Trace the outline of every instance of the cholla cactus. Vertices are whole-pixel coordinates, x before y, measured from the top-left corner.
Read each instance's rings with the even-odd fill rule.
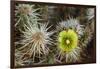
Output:
[[[40,59],[42,57],[40,56],[44,54],[45,55],[49,53],[49,46],[48,48],[47,44],[50,45],[52,44],[52,39],[49,37],[55,32],[52,31],[48,32],[48,29],[51,28],[46,26],[48,26],[48,22],[47,24],[40,24],[34,27],[34,25],[30,24],[30,27],[25,25],[26,26],[25,31],[20,31],[24,34],[22,35],[23,39],[21,41],[17,42],[17,44],[21,44],[22,46],[19,48],[17,49],[19,50],[24,54],[20,56],[23,57],[26,55],[28,55],[28,58],[33,57],[33,63],[36,56]]]
[[[57,39],[58,37],[58,43],[59,55],[57,56],[58,60],[62,61],[62,59],[66,58],[66,63],[70,63],[79,62],[81,61],[81,57],[80,54],[82,51],[81,47],[79,45],[79,40],[83,34],[84,30],[83,32],[84,29],[82,24],[81,26],[79,22],[77,19],[70,18],[72,19],[70,19],[66,21],[64,21],[58,24],[60,25],[57,26],[57,30],[59,30],[58,35]]]
[[[94,8],[90,8],[88,9],[87,10],[87,14],[86,12],[87,16],[88,20],[89,20],[93,19],[95,14],[94,13],[95,9],[94,11]]]
[[[49,49],[49,45],[52,45],[53,43],[51,38],[49,37],[55,32],[53,31],[48,31],[51,26],[48,26],[48,23],[44,24],[43,24],[40,22],[38,21],[41,20],[40,17],[37,17],[41,15],[36,11],[40,9],[41,8],[35,9],[34,8],[35,5],[25,4],[18,4],[18,6],[16,6],[16,14],[17,24],[16,22],[15,26],[17,29],[15,30],[19,30],[21,34],[22,39],[21,37],[20,40],[21,41],[16,41],[15,43],[16,49],[18,49],[18,51],[16,51],[15,58],[16,56],[15,64],[18,65],[24,65],[25,63],[26,62],[31,63],[29,62],[35,63],[42,62],[41,61],[41,57],[42,57],[46,56],[49,52],[50,51]],[[40,61],[36,62],[36,59],[34,58],[38,58],[39,60]],[[21,45],[21,47],[17,48],[18,45]],[[20,55],[21,54],[23,55]]]
[[[16,48],[15,53],[15,66],[22,65],[23,66],[24,65],[23,62],[25,61],[21,60],[21,55],[23,55],[23,53],[22,53],[18,50]]]
[[[93,8],[88,8],[90,9],[82,8],[70,7],[62,6],[64,7],[63,9],[56,6],[52,6],[37,4],[31,5],[33,4],[16,4],[16,8],[15,13],[16,18],[15,29],[14,29],[17,33],[14,35],[16,36],[15,41],[15,66],[19,66],[43,64],[65,63],[74,63],[81,62],[81,60],[84,60],[89,57],[88,56],[86,57],[84,56],[86,51],[88,47],[87,47],[90,41],[91,41],[91,37],[93,37],[94,31],[94,10]],[[61,19],[65,21],[60,22],[59,21]],[[57,25],[56,26],[56,22],[59,22],[59,24]],[[63,14],[59,11],[62,10],[63,12]],[[57,10],[57,12],[55,15],[55,11]],[[44,23],[48,21],[50,22],[48,23]],[[52,29],[56,28],[55,31]],[[52,27],[51,29],[51,25],[53,25]],[[71,18],[72,16],[74,18]],[[54,38],[55,36],[56,38],[56,39]],[[67,20],[65,19],[68,18]],[[78,11],[78,15],[77,13]],[[70,15],[71,17],[69,17]],[[90,23],[91,21],[91,25]]]
[[[86,10],[86,15],[85,15],[87,20],[85,29],[83,30],[85,31],[83,36],[82,37],[82,42],[80,39],[81,44],[83,47],[87,47],[87,45],[91,40],[93,36],[94,31],[94,27],[95,23],[94,25],[95,21],[94,19],[95,15],[95,9],[93,8],[89,8],[87,9]]]
[[[76,32],[78,33],[78,37],[81,37],[83,35],[84,31],[84,26],[82,25],[80,25],[79,20],[72,18],[68,19],[67,21],[63,21],[58,24],[57,29],[59,31],[61,31],[65,29],[72,29]]]
[[[39,13],[35,12],[41,8],[39,8],[35,9],[34,6],[35,5],[25,4],[18,4],[16,7],[15,14],[17,18],[16,22],[15,27],[17,26],[21,26],[22,28],[23,24],[27,24],[27,25],[31,23],[35,24],[39,21],[37,20],[42,20],[38,17],[39,15]]]

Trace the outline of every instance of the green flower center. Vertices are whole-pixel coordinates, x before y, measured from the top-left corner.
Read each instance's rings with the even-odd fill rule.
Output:
[[[60,51],[69,52],[76,48],[78,43],[78,37],[77,33],[73,30],[69,29],[68,31],[64,30],[59,33],[58,42],[59,40],[59,46],[58,47],[62,50]]]

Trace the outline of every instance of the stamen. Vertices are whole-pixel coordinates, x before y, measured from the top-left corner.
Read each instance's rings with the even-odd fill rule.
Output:
[[[70,40],[67,39],[66,42],[67,45],[70,44]]]

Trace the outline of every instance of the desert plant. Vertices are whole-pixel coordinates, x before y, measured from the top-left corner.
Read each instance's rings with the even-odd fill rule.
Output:
[[[58,34],[58,38],[57,36],[58,41],[57,48],[58,46],[59,54],[57,54],[58,56],[57,55],[58,60],[62,61],[65,57],[67,63],[77,62],[81,61],[81,57],[80,54],[82,51],[81,47],[79,45],[79,39],[81,39],[81,35],[82,36],[84,32],[83,29],[84,31],[84,26],[82,25],[80,25],[79,21],[77,19],[71,18],[66,21],[63,21],[58,24],[57,29],[59,31]]]

